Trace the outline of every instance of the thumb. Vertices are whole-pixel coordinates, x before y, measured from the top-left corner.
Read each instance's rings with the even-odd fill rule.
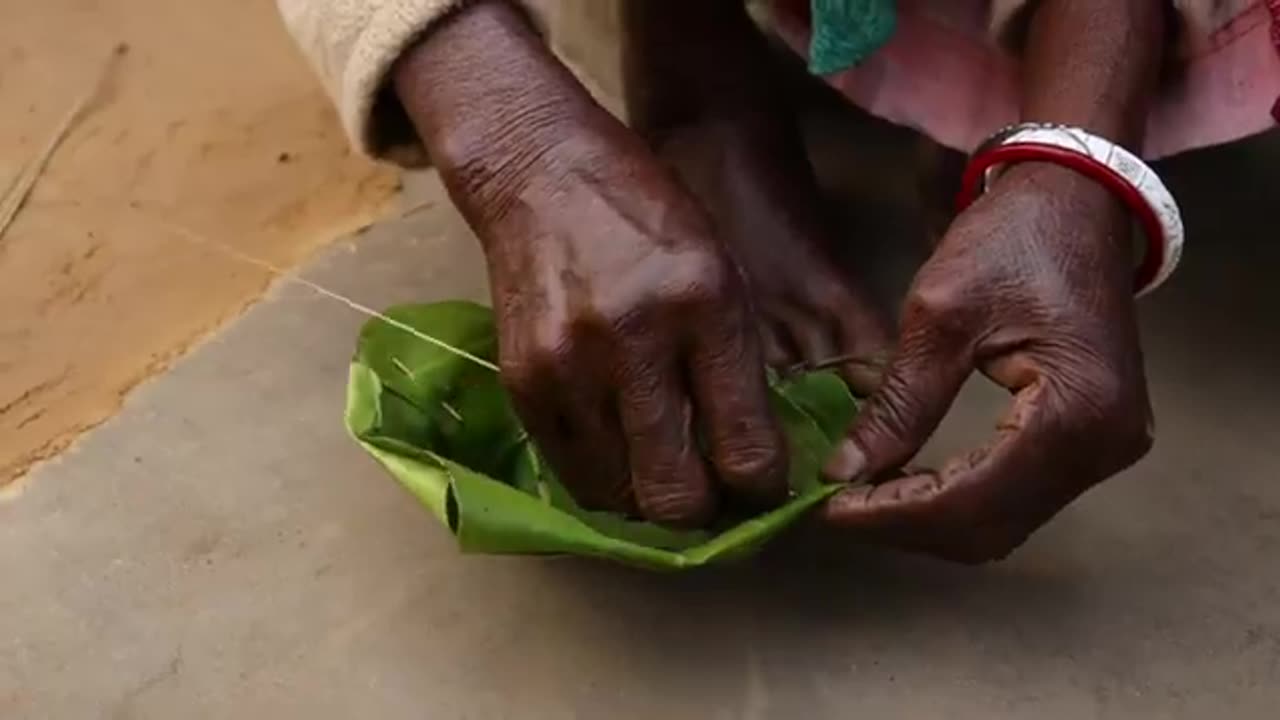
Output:
[[[824,471],[828,479],[838,482],[866,481],[906,464],[916,455],[941,423],[971,371],[972,366],[962,343],[958,348],[952,343],[943,342],[932,325],[922,325],[915,327],[904,327],[903,344],[891,363],[879,388],[867,402],[845,438],[838,445]]]

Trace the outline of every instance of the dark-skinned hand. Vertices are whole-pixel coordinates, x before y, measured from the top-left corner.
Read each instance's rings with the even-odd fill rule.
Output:
[[[634,125],[710,213],[718,232],[746,272],[757,323],[769,363],[779,368],[849,356],[875,360],[889,344],[888,324],[858,289],[857,276],[834,263],[836,238],[824,216],[821,193],[799,129],[793,80],[740,0],[707,0],[693,4],[669,0],[635,0],[621,4],[623,63],[629,114]],[[864,393],[874,386],[878,374],[866,365],[852,364],[840,369],[853,386]]]
[[[782,437],[769,408],[763,360],[748,308],[742,275],[699,205],[638,137],[597,106],[511,7],[501,2],[480,2],[447,20],[401,63],[396,75],[396,91],[437,163],[450,193],[484,246],[499,331],[501,372],[522,420],[570,491],[585,507],[632,513],[671,526],[701,526],[713,519],[725,494],[761,507],[785,499],[786,455]]]
[[[798,133],[786,117],[738,118],[727,114],[667,133],[659,150],[711,214],[720,233],[747,274],[755,315],[769,364],[781,368],[850,356],[870,360],[880,358],[891,343],[886,320],[859,289],[854,274],[841,269],[833,260],[834,235],[827,226],[820,205],[820,192]],[[880,377],[872,364],[851,364],[839,369],[853,388],[864,394],[873,390]]]
[[[970,564],[1004,558],[1078,495],[1140,459],[1152,445],[1152,420],[1136,324],[1128,217],[1103,187],[1062,167],[1030,164],[1009,169],[988,194],[959,218],[916,278],[905,305],[900,346],[880,391],[874,396],[829,467],[829,475],[841,481],[868,479],[874,484],[850,488],[830,501],[824,519],[871,541]],[[1012,404],[986,446],[946,462],[939,470],[912,471],[886,481],[885,476],[912,459],[940,423],[966,379],[976,369],[1014,394]]]

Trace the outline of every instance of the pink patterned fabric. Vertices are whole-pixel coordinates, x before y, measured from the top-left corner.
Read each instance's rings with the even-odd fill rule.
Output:
[[[1280,51],[1280,0],[1269,0],[1269,7],[1273,16],[1272,29],[1273,42],[1279,53]],[[1280,99],[1277,100],[1272,112],[1277,123],[1280,123]]]
[[[1025,0],[899,0],[900,25],[892,41],[857,68],[826,77],[827,81],[857,105],[892,122],[917,129],[954,148],[968,152],[997,129],[1018,120],[1020,88],[1019,58],[999,43],[1007,24]],[[1144,155],[1154,158],[1236,139],[1274,128],[1280,116],[1280,0],[1174,0],[1183,17],[1183,35],[1174,51],[1184,67],[1161,92],[1151,115]],[[804,54],[810,35],[804,0],[774,0],[774,23],[778,32],[797,52]]]

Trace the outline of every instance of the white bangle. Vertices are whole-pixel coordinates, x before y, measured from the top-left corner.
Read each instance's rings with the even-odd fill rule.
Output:
[[[1181,260],[1185,239],[1185,229],[1178,204],[1159,176],[1142,160],[1121,146],[1079,128],[1040,124],[1022,124],[1002,130],[987,141],[975,152],[961,197],[961,205],[966,206],[980,196],[1006,162],[1032,160],[1058,162],[1100,181],[1122,197],[1142,222],[1143,230],[1149,235],[1146,246],[1148,255],[1143,261],[1136,290],[1139,296],[1150,293],[1170,278]]]

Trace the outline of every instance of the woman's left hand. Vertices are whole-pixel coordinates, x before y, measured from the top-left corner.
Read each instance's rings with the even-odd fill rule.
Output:
[[[901,343],[883,386],[874,396],[827,468],[836,481],[870,479],[873,484],[847,489],[828,502],[824,519],[874,542],[976,564],[1006,557],[1060,510],[1091,487],[1137,462],[1151,447],[1153,425],[1136,322],[1128,215],[1107,191],[1089,179],[1057,166],[1029,164],[1012,167],[977,204],[961,216],[918,275],[905,306]],[[938,426],[974,368],[1014,393],[1013,402],[988,445],[944,463],[940,470],[913,471],[886,481],[883,476],[910,461]]]

